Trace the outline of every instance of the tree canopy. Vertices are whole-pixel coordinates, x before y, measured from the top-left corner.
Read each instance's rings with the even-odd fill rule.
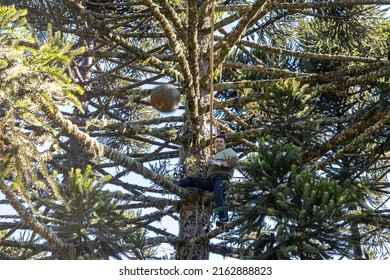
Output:
[[[386,0],[336,1],[330,0],[186,1],[164,0],[66,0],[14,1],[2,0],[0,9],[0,174],[1,206],[8,210],[0,213],[0,259],[108,259],[112,258],[149,259],[155,258],[206,259],[213,253],[242,259],[270,259],[389,258],[389,125],[390,23],[385,9],[390,3]],[[225,134],[231,147],[240,155],[241,163],[236,180],[229,186],[228,201],[231,220],[223,229],[212,226],[214,208],[211,196],[203,191],[193,192],[176,186],[177,179],[200,172],[205,159],[212,153],[208,138],[219,133]],[[181,105],[175,113],[164,114],[151,107],[150,89],[163,84],[172,84],[181,91]],[[163,251],[163,244],[171,246],[171,251]],[[174,223],[178,228],[167,228]]]

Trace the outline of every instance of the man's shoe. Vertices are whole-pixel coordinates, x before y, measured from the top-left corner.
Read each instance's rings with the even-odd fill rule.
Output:
[[[218,220],[216,223],[216,224],[218,227],[222,227],[226,225],[228,222],[228,220]]]

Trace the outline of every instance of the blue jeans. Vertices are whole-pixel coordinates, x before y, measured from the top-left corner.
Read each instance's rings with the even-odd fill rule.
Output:
[[[219,220],[228,220],[228,213],[227,208],[225,204],[225,194],[226,186],[225,181],[229,180],[229,176],[224,174],[218,174],[213,177],[208,179],[201,177],[188,177],[180,181],[178,185],[182,187],[194,187],[212,192],[214,192],[214,197],[218,212]]]

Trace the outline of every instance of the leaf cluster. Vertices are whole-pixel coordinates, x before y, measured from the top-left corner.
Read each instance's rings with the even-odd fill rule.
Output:
[[[239,198],[242,203],[239,207],[240,211],[239,217],[243,217],[246,221],[242,226],[240,234],[252,236],[253,241],[246,241],[245,245],[248,249],[249,258],[270,259],[330,259],[337,256],[351,257],[349,241],[351,237],[349,227],[352,222],[370,212],[358,206],[356,198],[364,193],[364,187],[353,184],[347,181],[341,184],[301,165],[302,155],[301,149],[291,144],[273,144],[264,142],[257,152],[241,166],[248,179],[234,185],[230,193]],[[349,209],[357,209],[361,210],[349,214]]]

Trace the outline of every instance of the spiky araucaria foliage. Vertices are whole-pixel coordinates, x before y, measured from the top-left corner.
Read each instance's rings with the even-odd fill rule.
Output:
[[[48,43],[39,46],[36,42],[32,32],[25,19],[26,11],[19,11],[12,7],[0,7],[1,28],[0,41],[0,81],[1,85],[0,96],[1,113],[0,126],[0,184],[1,190],[11,205],[21,218],[17,226],[11,227],[6,236],[13,237],[9,233],[23,225],[27,225],[34,232],[44,238],[52,249],[57,251],[64,258],[72,258],[73,253],[71,249],[55,235],[53,231],[37,218],[39,211],[34,205],[34,199],[31,191],[50,191],[54,194],[59,192],[53,177],[46,164],[52,155],[41,149],[46,141],[56,142],[54,136],[57,132],[55,128],[50,126],[42,112],[37,96],[64,104],[71,102],[77,106],[78,102],[75,94],[83,93],[81,87],[75,84],[64,74],[75,54],[80,54],[82,50],[71,50],[71,45],[61,38],[59,32],[54,36],[50,36],[51,32],[49,27],[48,34]],[[22,258],[29,255],[22,254]]]
[[[84,173],[73,171],[65,178],[47,164],[62,153],[56,137],[60,130],[49,121],[43,111],[52,112],[58,107],[71,105],[83,111],[78,97],[84,90],[74,82],[67,71],[75,56],[83,53],[83,48],[73,49],[71,40],[65,40],[59,32],[53,34],[49,25],[46,35],[47,42],[43,44],[37,42],[25,18],[26,11],[19,11],[12,7],[0,7],[0,95],[0,190],[19,216],[1,214],[4,219],[13,219],[13,225],[2,222],[2,236],[0,246],[15,246],[15,250],[4,249],[1,258],[17,259],[44,258],[70,259],[77,258],[150,258],[151,252],[144,243],[145,230],[133,229],[127,225],[126,220],[136,219],[136,214],[128,210],[121,204],[125,199],[125,195],[101,190],[107,180],[91,176],[91,168],[87,168]],[[26,238],[19,239],[18,230],[23,230]],[[49,152],[46,146],[57,147]]]
[[[44,208],[43,212],[48,213],[41,218],[46,220],[61,239],[72,245],[76,251],[76,258],[81,259],[107,259],[112,258],[119,259],[126,258],[135,259],[139,258],[144,259],[152,257],[153,253],[152,246],[146,246],[144,238],[148,231],[135,227],[127,222],[138,218],[137,214],[127,209],[128,200],[126,195],[122,192],[114,192],[104,189],[111,177],[99,178],[92,174],[92,167],[88,165],[86,169],[83,173],[80,169],[72,170],[69,174],[69,178],[59,183],[61,191],[60,197],[55,197],[51,195],[43,196],[35,193],[37,205]],[[50,258],[60,258],[54,251]]]
[[[301,149],[291,144],[276,144],[263,141],[259,151],[250,158],[242,165],[242,169],[248,179],[233,186],[231,191],[244,202],[239,208],[241,213],[239,217],[245,220],[240,233],[245,241],[241,245],[248,249],[248,258],[269,259],[329,259],[335,257],[352,257],[350,223],[370,213],[364,202],[364,196],[368,189],[360,184],[355,184],[350,181],[341,184],[301,165],[302,159],[302,153]],[[350,211],[351,207],[358,210]]]
[[[55,102],[61,105],[73,104],[81,109],[77,96],[83,93],[82,88],[76,84],[65,74],[74,56],[82,53],[83,48],[72,50],[72,44],[62,38],[60,33],[52,34],[50,26],[47,32],[47,42],[42,45],[38,45],[34,38],[31,28],[27,24],[25,17],[26,11],[19,11],[12,7],[0,7],[1,27],[0,42],[0,106],[1,110],[0,127],[1,174],[3,178],[14,180],[14,185],[21,184],[20,178],[24,178],[22,183],[28,187],[34,181],[35,173],[30,171],[33,163],[38,163],[41,175],[45,177],[50,181],[45,163],[52,156],[38,148],[48,141],[56,142],[55,137],[59,130],[49,124],[41,111],[41,107],[38,98],[43,98],[51,102]]]

